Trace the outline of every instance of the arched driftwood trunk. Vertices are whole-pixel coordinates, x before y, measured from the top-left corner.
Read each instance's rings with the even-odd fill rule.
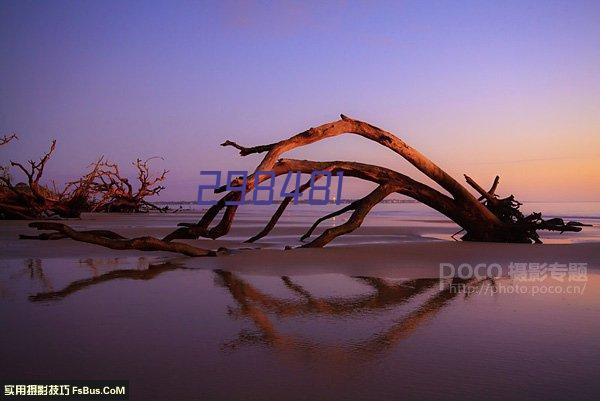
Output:
[[[495,178],[490,190],[486,190],[465,174],[466,182],[477,192],[477,196],[421,153],[391,133],[367,123],[341,115],[341,119],[312,128],[276,143],[251,147],[245,147],[228,140],[221,145],[237,148],[241,156],[262,153],[267,153],[254,171],[273,171],[276,176],[293,172],[310,174],[314,171],[328,171],[334,174],[338,172],[378,184],[372,192],[335,212],[318,219],[301,239],[307,240],[322,221],[347,212],[352,212],[347,222],[326,230],[302,247],[322,247],[337,237],[350,232],[359,227],[370,210],[390,194],[397,193],[410,197],[442,213],[461,227],[464,234],[461,239],[471,241],[512,242],[541,242],[536,230],[568,231],[579,232],[583,224],[576,222],[565,222],[560,219],[543,220],[539,212],[526,216],[519,211],[520,204],[512,195],[506,198],[499,198],[495,193],[499,183],[499,177]],[[241,195],[239,191],[231,191],[223,196],[215,205],[209,208],[197,223],[180,223],[179,227],[161,240],[150,237],[131,239],[117,238],[118,234],[105,232],[100,236],[94,233],[79,233],[64,226],[52,228],[46,224],[33,224],[37,229],[53,229],[59,233],[58,237],[67,237],[119,249],[167,250],[194,256],[216,255],[212,251],[196,248],[173,246],[172,241],[177,239],[218,238],[228,233],[235,218],[237,206],[226,205],[226,201],[238,201]],[[323,161],[298,160],[281,158],[285,152],[328,138],[345,134],[354,134],[373,141],[395,152],[440,186],[445,193],[388,168],[351,161]],[[253,242],[269,234],[292,199],[286,197],[264,229],[246,242]],[[247,177],[246,192],[253,190],[258,180],[263,181],[271,177],[252,174]],[[235,179],[229,186],[242,186],[242,179]],[[212,223],[224,209],[221,219],[216,224]],[[309,187],[307,182],[298,190],[303,191]],[[224,186],[214,191],[218,193],[226,191]]]
[[[350,220],[340,226],[328,229],[316,239],[303,246],[312,247],[323,246],[335,238],[358,228],[372,207],[392,193],[400,193],[427,205],[445,215],[459,225],[465,231],[462,240],[504,242],[540,242],[536,230],[581,231],[580,223],[565,223],[558,219],[542,220],[539,214],[524,217],[518,209],[520,205],[512,196],[501,200],[494,194],[499,181],[497,176],[490,191],[485,191],[470,178],[465,176],[467,181],[480,195],[479,199],[469,192],[466,188],[424,155],[394,135],[370,124],[341,115],[340,120],[312,128],[277,143],[252,147],[245,147],[228,140],[221,146],[232,146],[239,150],[242,156],[267,152],[255,171],[272,170],[277,176],[292,171],[298,171],[309,174],[316,170],[336,172],[343,171],[344,175],[366,180],[379,184],[373,192],[338,211],[318,220],[309,231],[309,236],[321,221],[352,210]],[[284,152],[341,134],[352,134],[359,135],[390,149],[402,157],[444,189],[448,195],[398,172],[382,167],[355,162],[341,161],[320,162],[304,160],[280,159]],[[167,241],[179,238],[217,238],[229,233],[238,206],[226,206],[226,201],[239,200],[239,192],[231,191],[207,211],[197,224],[182,223],[180,228],[165,237]],[[286,199],[264,230],[259,234],[262,238],[272,228],[290,201]],[[247,191],[251,191],[256,183],[254,174],[247,178]],[[211,224],[224,207],[225,211],[219,222],[211,228]],[[241,184],[234,181],[232,186]],[[260,176],[261,181],[268,177]]]

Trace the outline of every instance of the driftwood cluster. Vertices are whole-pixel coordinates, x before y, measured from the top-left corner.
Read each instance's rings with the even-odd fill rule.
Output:
[[[325,230],[313,240],[304,243],[301,247],[322,247],[337,237],[357,229],[372,208],[391,194],[396,193],[410,197],[442,213],[461,227],[463,241],[477,241],[525,243],[540,243],[539,230],[579,232],[583,224],[576,222],[565,223],[562,219],[543,220],[539,212],[526,216],[519,210],[521,204],[512,197],[500,198],[495,194],[499,183],[499,176],[495,179],[490,190],[485,190],[470,177],[465,176],[466,181],[477,193],[476,197],[464,186],[421,153],[391,133],[367,123],[341,115],[341,119],[305,131],[275,143],[251,147],[245,147],[228,140],[221,145],[237,148],[241,156],[267,153],[254,171],[273,171],[276,176],[294,172],[309,174],[315,171],[343,172],[344,175],[376,183],[377,187],[370,193],[335,212],[318,219],[301,239],[307,241],[321,222],[344,213],[352,212],[345,223]],[[226,201],[238,201],[241,197],[240,191],[230,191],[204,213],[198,223],[180,223],[178,228],[162,239],[147,237],[128,239],[116,238],[114,233],[107,235],[91,233],[81,233],[61,224],[33,223],[34,228],[53,230],[60,235],[117,249],[169,250],[192,256],[215,256],[215,252],[188,245],[184,248],[172,241],[177,239],[220,238],[228,233],[236,216],[237,206],[227,205]],[[438,185],[441,191],[393,170],[379,166],[350,161],[313,161],[281,158],[283,154],[293,149],[344,134],[354,134],[375,142],[391,150],[407,161]],[[246,242],[252,242],[267,235],[272,229],[292,199],[286,198],[263,230]],[[265,181],[269,176],[253,174],[247,177],[246,192],[252,191],[259,181]],[[235,179],[230,185],[241,187],[242,179]],[[222,216],[216,224],[211,224],[218,216]],[[308,187],[308,183],[301,186],[301,192]],[[215,192],[226,191],[224,186]]]
[[[0,167],[0,219],[28,219],[54,217],[68,218],[77,217],[83,212],[105,211],[110,212],[138,212],[150,210],[164,210],[147,201],[147,197],[158,194],[164,188],[161,184],[165,179],[167,170],[157,175],[151,174],[149,164],[152,159],[143,160],[137,159],[133,164],[137,172],[137,190],[128,179],[121,174],[117,165],[106,160],[102,157],[90,166],[90,172],[77,180],[66,183],[63,189],[58,189],[54,182],[51,187],[41,183],[45,166],[56,149],[56,141],[52,140],[49,150],[38,161],[30,160],[26,165],[10,160],[10,165]],[[27,181],[14,184],[11,173],[11,166],[27,176]],[[0,137],[0,146],[17,139],[16,134]]]

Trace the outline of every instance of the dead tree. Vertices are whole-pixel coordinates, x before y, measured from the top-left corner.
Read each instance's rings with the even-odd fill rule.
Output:
[[[272,170],[277,175],[293,172],[311,173],[316,170],[336,173],[341,171],[344,175],[370,181],[379,185],[371,193],[336,212],[319,219],[303,238],[308,238],[320,222],[343,213],[353,211],[346,223],[326,230],[314,240],[303,247],[317,247],[324,246],[338,236],[348,233],[359,227],[370,210],[390,194],[397,193],[410,197],[442,213],[460,226],[465,232],[461,239],[468,241],[513,242],[522,243],[541,242],[537,230],[566,231],[580,232],[582,224],[575,222],[566,223],[560,219],[543,220],[538,212],[525,217],[519,210],[520,204],[511,196],[501,199],[495,193],[500,178],[495,180],[491,190],[487,192],[467,176],[467,183],[475,189],[482,198],[477,198],[465,187],[424,155],[391,133],[367,123],[341,115],[340,120],[309,129],[282,141],[266,145],[245,147],[228,140],[221,145],[235,147],[242,156],[267,152],[255,171]],[[445,193],[402,174],[383,167],[348,161],[337,161],[321,162],[280,158],[285,152],[342,134],[355,134],[375,142],[395,152],[441,187]],[[238,206],[226,206],[226,201],[239,201],[240,191],[231,191],[207,211],[197,224],[182,223],[180,228],[168,235],[165,240],[180,238],[217,238],[229,233]],[[258,180],[262,181],[268,178],[262,175],[257,178],[253,175],[248,176],[246,190],[251,191]],[[219,213],[224,208],[223,216],[217,224],[210,226]],[[230,186],[240,186],[240,180],[234,180]],[[279,209],[274,218],[281,214]]]
[[[4,192],[4,190],[12,185],[11,180],[10,170],[9,166],[4,166],[0,166],[0,190],[2,190],[2,195]],[[0,146],[6,145],[13,140],[18,139],[17,135],[15,133],[8,135],[4,135],[0,140]]]
[[[495,194],[499,181],[497,176],[489,192],[485,190],[471,178],[465,176],[467,183],[479,194],[475,197],[469,190],[424,155],[391,133],[367,123],[341,115],[341,119],[304,131],[289,138],[270,144],[251,147],[245,147],[227,139],[221,146],[231,146],[239,150],[241,156],[262,153],[267,153],[254,171],[271,171],[277,176],[293,172],[310,174],[314,171],[324,171],[334,174],[338,173],[375,183],[377,187],[370,193],[335,212],[318,219],[302,238],[307,240],[322,221],[347,212],[352,212],[347,222],[328,229],[302,247],[322,247],[337,237],[351,232],[360,226],[371,209],[391,194],[396,193],[407,196],[440,212],[461,227],[464,234],[461,238],[466,241],[478,241],[524,243],[541,242],[537,230],[580,232],[583,224],[576,222],[565,223],[562,219],[543,220],[539,212],[526,216],[519,210],[520,204],[512,195],[506,198],[500,198]],[[351,161],[317,161],[286,159],[280,157],[290,150],[343,134],[354,134],[375,142],[393,151],[441,187],[441,191],[388,168]],[[215,239],[227,234],[231,228],[237,209],[236,205],[227,205],[226,201],[240,201],[241,191],[229,191],[213,206],[209,208],[197,223],[180,223],[178,228],[162,240],[168,242],[178,239],[195,239],[202,237]],[[287,198],[264,229],[248,241],[254,241],[268,234],[290,202]],[[253,190],[256,184],[270,178],[263,174],[252,174],[247,177],[245,192]],[[236,187],[242,186],[242,179],[235,179],[229,186]],[[212,224],[222,210],[222,216],[216,224]],[[214,192],[224,192],[225,185]]]
[[[3,167],[0,176],[0,214],[3,218],[20,219],[37,218],[57,216],[62,217],[78,217],[82,211],[89,211],[91,207],[88,187],[85,180],[81,180],[67,184],[63,190],[58,190],[54,182],[51,188],[40,183],[46,165],[56,148],[56,141],[52,140],[49,150],[37,161],[29,160],[27,164],[11,161],[10,166],[18,169],[28,178],[26,183],[13,184],[9,167]],[[0,145],[5,144],[18,137],[14,134],[0,139]]]
[[[79,217],[82,212],[102,211],[109,212],[142,212],[152,210],[164,212],[168,207],[161,208],[148,201],[147,198],[158,194],[165,188],[162,184],[168,172],[164,170],[158,174],[153,174],[150,170],[150,161],[156,158],[138,159],[132,163],[136,170],[137,188],[135,189],[128,179],[121,174],[117,165],[108,161],[101,157],[90,166],[90,171],[81,178],[67,183],[61,191],[53,181],[51,187],[41,183],[45,167],[55,151],[57,141],[53,140],[48,151],[38,161],[30,160],[25,164],[11,161],[9,166],[0,166],[0,218],[23,219],[41,218],[57,216],[64,218]],[[15,168],[24,174],[28,180],[24,183],[13,184],[10,167]],[[17,139],[16,133],[0,138],[0,146]]]
[[[18,139],[17,135],[14,133],[12,133],[8,135],[4,135],[1,139],[0,137],[0,146],[4,145],[12,141],[13,140]]]
[[[136,190],[129,179],[121,174],[118,165],[110,162],[101,158],[94,166],[93,179],[91,185],[92,192],[98,197],[91,211],[120,212],[142,212],[153,210],[163,212],[167,210],[167,207],[163,208],[157,206],[145,199],[151,196],[158,195],[165,187],[160,184],[165,180],[168,170],[164,170],[158,175],[151,173],[149,162],[158,157],[154,157],[145,160],[139,159],[132,163],[136,170],[138,185]]]

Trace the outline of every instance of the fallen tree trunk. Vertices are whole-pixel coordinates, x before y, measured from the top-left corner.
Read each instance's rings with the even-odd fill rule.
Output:
[[[189,256],[216,256],[216,252],[204,249],[183,243],[171,242],[166,242],[157,238],[148,236],[129,239],[124,238],[118,234],[110,231],[96,231],[88,232],[75,230],[65,224],[52,222],[33,222],[28,226],[40,230],[48,230],[55,231],[69,238],[79,241],[98,245],[117,250],[165,251],[179,253]]]
[[[369,210],[388,195],[395,192],[406,195],[435,209],[461,226],[465,232],[462,240],[501,242],[540,242],[537,230],[569,231],[580,232],[582,224],[575,222],[566,223],[556,220],[543,220],[539,214],[524,216],[517,208],[521,205],[511,197],[499,200],[495,194],[499,181],[497,176],[489,192],[485,191],[473,180],[467,177],[467,181],[480,195],[479,200],[462,185],[424,155],[394,135],[368,123],[352,119],[342,115],[340,120],[312,128],[279,142],[251,147],[245,147],[229,140],[225,141],[221,146],[230,146],[239,150],[242,156],[267,152],[255,171],[272,171],[277,175],[298,171],[309,174],[317,169],[333,172],[342,171],[347,175],[378,183],[379,187],[372,193],[329,217],[353,210],[350,220],[341,226],[327,230],[327,234],[303,246],[323,246],[335,238],[359,227]],[[347,133],[358,135],[378,143],[401,156],[446,191],[448,196],[431,187],[392,170],[381,167],[352,162],[317,162],[285,159],[277,160],[284,152],[322,140]],[[225,202],[240,200],[240,191],[231,191],[223,197],[203,215],[202,219],[196,224],[182,223],[178,229],[165,237],[165,241],[181,238],[192,238],[205,237],[214,239],[229,233],[238,206],[232,205],[227,206]],[[265,229],[250,240],[261,238],[272,229],[287,206],[287,204],[279,208]],[[257,182],[268,178],[263,175],[257,177],[252,173],[247,179],[246,192],[251,191]],[[222,209],[224,214],[216,225],[209,227]],[[230,186],[241,186],[241,180],[234,180]]]
[[[478,198],[461,184],[421,153],[394,135],[368,123],[352,119],[342,115],[340,120],[312,128],[276,143],[251,147],[245,147],[227,139],[221,146],[230,146],[239,150],[242,156],[267,152],[254,173],[247,177],[245,191],[252,191],[258,183],[272,178],[264,174],[256,174],[256,171],[272,171],[275,176],[296,172],[308,174],[318,171],[342,174],[377,184],[377,188],[364,197],[344,207],[317,220],[301,239],[308,239],[322,221],[352,211],[348,221],[336,227],[329,228],[302,247],[322,247],[341,235],[351,232],[360,226],[371,209],[393,192],[405,195],[438,211],[460,226],[464,232],[461,240],[524,243],[541,242],[537,230],[579,232],[584,225],[577,222],[565,222],[561,219],[544,220],[539,212],[525,216],[519,209],[521,204],[512,197],[500,198],[495,194],[500,180],[497,176],[488,192],[466,175],[465,180],[478,194]],[[218,238],[227,234],[231,229],[238,205],[227,205],[227,201],[238,201],[241,197],[241,191],[230,191],[208,209],[197,223],[178,223],[179,227],[161,240],[150,237],[128,239],[111,239],[100,235],[77,232],[65,226],[51,228],[73,239],[105,246],[115,249],[167,250],[197,256],[205,256],[215,252],[194,248],[181,248],[186,244],[173,243],[173,248],[167,246],[177,239]],[[356,162],[344,161],[329,161],[323,162],[280,158],[285,152],[342,134],[355,134],[375,142],[393,151],[411,164],[442,188],[443,192],[388,168]],[[291,201],[290,197],[284,199],[264,229],[246,242],[253,242],[265,236],[273,229]],[[138,160],[141,176],[147,183],[146,192],[155,190],[150,186],[162,181],[166,172],[154,180],[148,180],[147,164]],[[121,178],[116,170],[111,176],[121,192],[131,193],[129,183]],[[240,187],[243,179],[234,179],[229,187]],[[211,224],[222,211],[222,216],[216,224]],[[298,190],[303,192],[309,185],[309,181]],[[214,191],[218,193],[226,191],[224,186]]]

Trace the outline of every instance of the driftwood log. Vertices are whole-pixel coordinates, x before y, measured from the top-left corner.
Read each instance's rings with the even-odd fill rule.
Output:
[[[79,179],[66,183],[61,191],[54,183],[50,186],[41,183],[45,167],[56,149],[56,141],[53,140],[48,151],[38,160],[29,160],[27,164],[11,161],[9,166],[0,166],[0,219],[35,219],[53,217],[68,218],[79,217],[82,212],[145,212],[151,210],[165,212],[167,207],[161,208],[148,201],[148,197],[157,195],[165,188],[162,184],[168,172],[164,170],[158,174],[153,174],[150,170],[150,161],[156,158],[138,159],[132,163],[135,168],[138,184],[136,190],[127,177],[121,175],[117,164],[108,162],[102,157],[92,164],[89,172]],[[10,171],[11,166],[26,176],[27,182],[14,184]],[[15,133],[0,138],[0,146],[5,145],[18,138]]]
[[[391,133],[367,123],[341,115],[340,120],[312,128],[276,143],[251,147],[245,147],[227,139],[222,145],[237,148],[241,156],[267,152],[255,171],[271,170],[277,175],[298,171],[309,174],[314,170],[327,171],[332,173],[343,172],[344,176],[349,176],[377,183],[378,187],[369,194],[336,212],[320,218],[302,238],[308,238],[319,223],[329,218],[351,211],[351,215],[346,223],[326,230],[311,242],[306,243],[303,247],[319,247],[327,244],[337,237],[352,231],[359,227],[370,210],[390,194],[397,193],[408,196],[440,212],[459,225],[464,230],[463,241],[513,242],[522,243],[541,242],[537,230],[544,230],[577,232],[581,230],[582,223],[572,222],[566,223],[560,219],[543,220],[538,212],[525,217],[519,210],[520,205],[512,195],[507,198],[499,198],[495,193],[499,183],[499,176],[495,180],[490,190],[486,191],[473,180],[465,175],[467,183],[477,191],[479,199],[464,186],[421,153]],[[328,138],[344,134],[355,134],[375,142],[395,152],[441,187],[444,193],[393,170],[378,166],[348,161],[336,161],[322,162],[280,158],[285,152]],[[229,233],[238,206],[226,205],[226,201],[239,201],[240,191],[231,191],[210,208],[196,224],[182,223],[179,228],[164,238],[168,241],[179,238],[217,238]],[[289,202],[284,201],[264,230],[248,241],[255,240],[271,230]],[[257,181],[268,179],[263,175],[257,177],[250,175],[247,179],[247,191],[252,191]],[[224,214],[217,224],[210,226],[222,209]],[[234,180],[230,186],[240,185],[241,180]]]
[[[39,230],[50,230],[69,238],[79,241],[98,245],[112,249],[119,250],[127,250],[131,249],[145,251],[165,251],[179,253],[189,256],[215,256],[217,252],[204,249],[183,243],[175,242],[169,242],[150,236],[139,237],[128,239],[114,232],[105,230],[97,231],[78,231],[62,223],[50,222],[33,222],[28,225]],[[58,238],[45,238],[39,237],[36,239],[59,239],[63,237]],[[33,239],[33,237],[28,237],[23,239]]]
[[[227,139],[221,146],[237,148],[241,156],[263,153],[267,153],[254,171],[271,171],[277,176],[293,172],[310,174],[314,171],[343,172],[344,175],[376,183],[377,187],[370,193],[335,212],[318,219],[300,239],[307,240],[322,221],[351,211],[349,219],[341,225],[327,229],[311,241],[301,247],[322,247],[341,235],[351,232],[360,226],[371,209],[391,194],[396,193],[407,196],[430,207],[443,214],[462,228],[462,241],[475,241],[525,243],[541,243],[538,230],[580,232],[583,224],[576,222],[565,222],[559,218],[544,220],[539,212],[525,216],[518,208],[522,205],[512,196],[500,198],[495,194],[499,183],[499,177],[495,178],[490,190],[486,190],[465,174],[466,183],[476,191],[475,195],[424,155],[393,134],[370,124],[341,115],[341,119],[315,127],[278,142],[247,148]],[[439,186],[441,191],[393,170],[379,166],[350,161],[321,161],[299,160],[282,158],[283,154],[293,149],[344,134],[354,134],[375,142],[391,150],[407,161]],[[240,191],[230,191],[208,209],[197,223],[180,223],[178,228],[162,239],[160,243],[145,243],[145,249],[164,250],[165,244],[177,239],[196,239],[200,237],[215,239],[224,236],[230,231],[238,206],[225,204],[229,201],[238,201],[241,197]],[[253,242],[265,236],[272,230],[292,199],[286,197],[264,229],[246,242]],[[270,178],[270,176],[252,174],[247,177],[246,192],[253,190],[255,185]],[[230,183],[231,188],[243,184],[240,178]],[[310,185],[306,182],[299,190],[304,191]],[[226,185],[214,191],[218,193],[225,191]],[[219,213],[223,212],[219,221],[213,224]]]

